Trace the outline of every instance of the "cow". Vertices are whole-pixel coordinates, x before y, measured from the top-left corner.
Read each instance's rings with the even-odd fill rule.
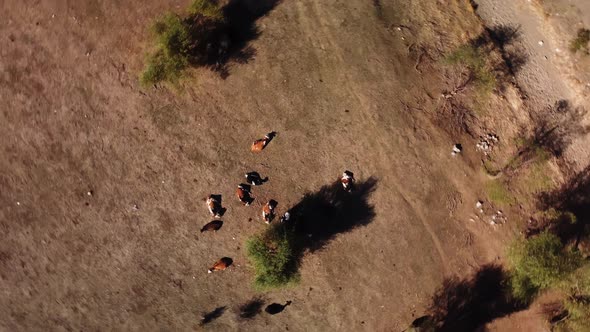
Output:
[[[222,271],[226,269],[231,265],[232,265],[233,261],[231,258],[227,257],[223,257],[215,263],[212,267],[208,269],[208,273],[211,273],[217,271]]]
[[[251,195],[251,190],[249,185],[245,184],[239,184],[236,193],[240,202],[242,202],[245,206],[249,206],[254,200],[254,199]]]
[[[220,220],[214,220],[204,225],[201,229],[201,233],[206,232],[211,232],[209,231],[215,232],[221,228],[223,224],[224,223]]]
[[[268,181],[268,177],[262,178],[258,172],[253,171],[245,174],[246,182],[254,186],[258,186],[263,184],[264,182]]]
[[[280,223],[287,222],[290,218],[290,214],[289,212],[285,212],[283,215],[283,216],[280,217],[279,221]]]
[[[262,213],[263,220],[268,224],[274,219],[274,211],[276,207],[279,203],[271,199],[270,201],[263,206]]]
[[[350,192],[352,191],[355,180],[354,178],[354,174],[348,170],[344,172],[340,180],[340,181],[342,184],[345,191]]]
[[[261,152],[276,135],[276,132],[273,131],[265,135],[265,137],[261,139],[256,140],[252,143],[251,150],[253,152]]]
[[[212,216],[216,218],[220,218],[223,213],[224,210],[221,205],[221,201],[218,195],[209,195],[209,196],[206,201],[207,205],[208,208]]]

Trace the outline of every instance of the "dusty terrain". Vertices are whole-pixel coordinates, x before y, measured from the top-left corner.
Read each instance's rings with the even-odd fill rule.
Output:
[[[342,330],[399,331],[423,312],[430,296],[445,276],[468,274],[480,264],[495,261],[515,227],[495,228],[467,221],[477,199],[481,197],[479,157],[470,145],[460,157],[451,157],[451,147],[462,135],[450,135],[433,124],[430,116],[440,105],[440,92],[449,88],[436,64],[414,51],[417,45],[454,45],[472,38],[477,20],[467,1],[436,2],[432,1],[283,1],[257,23],[261,35],[251,43],[257,54],[248,64],[233,65],[226,80],[207,70],[196,70],[180,91],[139,88],[137,78],[146,49],[149,23],[163,11],[183,9],[188,1],[7,1],[0,4],[5,19],[0,21],[0,133],[0,228],[3,240],[0,245],[0,329],[9,331],[72,330],[195,330],[203,313],[226,306],[224,314],[205,327],[217,330],[330,331]],[[377,216],[366,226],[338,236],[325,249],[303,258],[300,285],[260,294],[251,288],[252,272],[244,253],[245,239],[267,227],[258,218],[262,203],[271,198],[278,200],[280,212],[297,203],[302,194],[332,182],[344,169],[351,169],[360,181],[374,176],[378,182],[369,200]],[[249,321],[238,321],[234,307],[259,294],[270,302],[294,302],[277,316],[262,314]],[[203,198],[212,193],[221,194],[227,210],[219,233],[198,233],[201,226],[210,221]],[[242,207],[234,196],[235,187],[252,169],[271,179],[255,190],[253,207]],[[272,129],[279,134],[260,156],[249,153],[249,144]],[[207,268],[223,255],[234,258],[234,266],[220,273],[207,274]],[[515,108],[506,107],[505,121],[509,122]]]

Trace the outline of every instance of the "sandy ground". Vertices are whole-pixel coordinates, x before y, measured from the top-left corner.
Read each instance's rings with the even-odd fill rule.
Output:
[[[497,0],[476,0],[477,14],[481,16],[487,26],[505,25],[518,28],[521,34],[517,44],[524,49],[528,59],[522,68],[516,75],[517,82],[528,97],[527,103],[533,116],[548,117],[546,110],[560,100],[566,100],[579,107],[590,109],[590,83],[589,78],[590,64],[578,64],[579,61],[588,62],[571,55],[568,50],[569,44],[578,28],[588,24],[590,9],[587,1],[543,1],[517,0],[513,1]],[[581,170],[590,163],[590,134],[575,138],[564,154],[575,171]],[[586,115],[583,121],[583,125],[590,126],[590,116]],[[568,29],[563,29],[561,25],[567,25]]]
[[[452,140],[431,124],[420,111],[402,107],[403,103],[432,109],[443,86],[437,71],[418,71],[408,49],[417,37],[397,33],[388,27],[403,21],[424,36],[436,28],[445,31],[472,22],[464,2],[445,4],[428,1],[399,2],[339,1],[285,1],[258,23],[262,34],[252,45],[258,53],[250,63],[233,67],[226,81],[206,70],[198,70],[180,94],[163,89],[138,89],[137,78],[142,63],[149,22],[165,10],[185,7],[186,1],[7,1],[0,4],[4,19],[0,21],[0,133],[0,231],[0,329],[8,331],[195,330],[203,313],[225,305],[225,313],[207,326],[217,330],[335,331],[340,330],[396,331],[405,328],[415,315],[421,315],[428,299],[445,275],[466,274],[480,263],[494,260],[505,235],[482,225],[466,225],[465,217],[477,199],[476,173],[463,159],[451,157]],[[353,170],[359,180],[375,177],[378,185],[369,200],[377,215],[368,226],[338,236],[325,250],[303,258],[299,286],[261,294],[268,301],[294,303],[278,316],[261,315],[246,323],[238,320],[233,309],[258,294],[251,287],[252,271],[244,255],[245,239],[267,227],[258,219],[260,205],[271,197],[279,201],[279,212],[296,203],[302,195],[332,181],[345,169]],[[244,173],[256,169],[271,180],[254,191],[255,203],[249,208],[241,207],[233,194]],[[203,199],[211,193],[222,194],[227,211],[222,230],[216,234],[199,234],[201,226],[210,221]],[[260,156],[248,152],[249,143],[272,129],[280,134]],[[206,269],[223,255],[234,258],[234,266],[225,272],[208,275]]]

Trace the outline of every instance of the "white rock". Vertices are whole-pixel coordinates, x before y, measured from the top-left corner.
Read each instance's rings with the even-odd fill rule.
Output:
[[[481,208],[483,206],[483,202],[481,201],[477,201],[476,206],[476,208]]]
[[[537,43],[541,46],[545,45],[544,44],[544,43],[542,40]]]

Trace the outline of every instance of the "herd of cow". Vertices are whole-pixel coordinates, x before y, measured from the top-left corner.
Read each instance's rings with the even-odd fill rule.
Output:
[[[252,197],[251,186],[258,186],[269,180],[266,178],[262,178],[258,172],[250,172],[245,174],[247,184],[239,184],[236,193],[239,200],[244,206],[248,206],[253,202],[254,198]],[[216,231],[221,228],[222,223],[219,219],[226,210],[222,207],[220,196],[216,195],[209,195],[206,201],[207,206],[211,215],[216,219],[206,224],[201,230],[201,232],[210,231]],[[275,209],[279,203],[271,198],[262,208],[262,218],[267,225],[275,218]],[[276,132],[270,132],[265,137],[252,142],[251,151],[257,153],[261,152],[270,142],[276,136]],[[344,190],[348,192],[352,191],[355,180],[353,172],[345,171],[341,176],[340,181]],[[224,270],[232,264],[232,259],[227,257],[223,257],[214,264],[208,271],[208,273]],[[289,220],[290,216],[289,212],[285,212],[280,218],[280,222],[284,222]]]

